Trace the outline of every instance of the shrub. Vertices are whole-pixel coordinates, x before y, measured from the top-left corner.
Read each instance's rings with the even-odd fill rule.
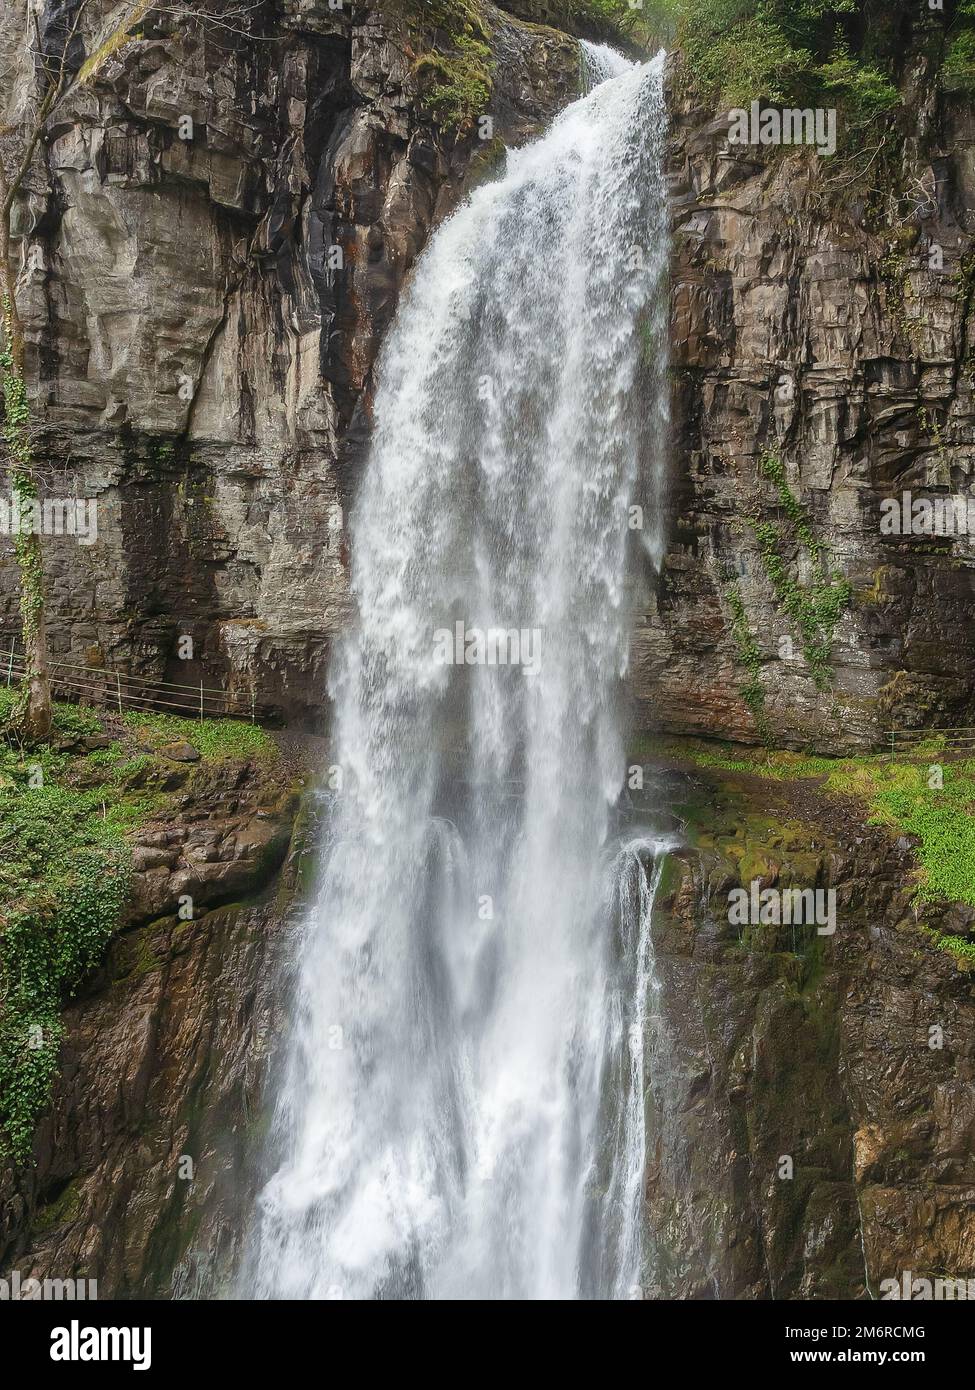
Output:
[[[21,757],[10,749],[0,754],[0,902],[4,903],[0,942],[0,1147],[22,1160],[28,1156],[37,1115],[46,1102],[55,1072],[62,1031],[60,1011],[63,1000],[97,962],[118,924],[127,895],[131,856],[123,836],[129,808],[105,800],[101,787],[81,791],[52,781],[67,760],[54,755]],[[43,774],[43,786],[30,785],[38,766]]]
[[[676,0],[677,40],[692,80],[725,107],[742,107],[757,99],[776,104],[795,102],[842,106],[852,124],[874,119],[897,103],[897,93],[887,76],[860,54],[853,54],[850,24],[857,14],[854,0],[690,0]]]

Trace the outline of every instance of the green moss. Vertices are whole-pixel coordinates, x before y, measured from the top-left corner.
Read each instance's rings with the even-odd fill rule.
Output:
[[[83,63],[78,73],[77,82],[82,85],[95,77],[111,56],[122,49],[127,42],[133,37],[132,32],[135,27],[145,16],[153,0],[135,0],[124,20]]]
[[[943,902],[960,901],[975,907],[975,758],[940,762],[942,787],[931,787],[931,757],[937,758],[937,747],[913,761],[896,761],[883,754],[838,759],[803,755],[780,750],[763,752],[749,750],[719,751],[688,746],[685,750],[698,764],[736,772],[745,772],[775,780],[811,778],[820,781],[825,791],[855,798],[866,808],[868,823],[887,826],[897,832],[918,837],[917,855],[920,866],[916,891],[918,901]]]
[[[488,44],[462,34],[454,40],[452,53],[430,52],[423,55],[416,62],[415,69],[419,74],[433,73],[437,80],[425,97],[425,104],[443,126],[455,126],[463,124],[486,112],[491,98],[493,62]]]
[[[387,0],[388,8],[403,15],[420,50],[414,64],[416,74],[434,78],[424,97],[424,104],[443,127],[460,126],[487,112],[493,88],[494,62],[489,44],[491,30],[477,0]]]
[[[160,924],[153,922],[135,932],[127,933],[119,939],[115,965],[115,972],[118,978],[131,979],[150,973],[161,968],[164,962],[156,952],[154,944]],[[113,946],[113,954],[117,950]]]
[[[81,1207],[81,1196],[80,1181],[76,1179],[68,1183],[58,1195],[40,1207],[35,1215],[32,1225],[33,1233],[40,1234],[68,1224],[79,1214]]]
[[[124,724],[144,743],[155,750],[176,742],[186,742],[196,748],[204,759],[214,761],[231,759],[271,761],[277,757],[277,746],[266,732],[255,724],[231,719],[196,721],[166,714],[139,712],[125,713]]]

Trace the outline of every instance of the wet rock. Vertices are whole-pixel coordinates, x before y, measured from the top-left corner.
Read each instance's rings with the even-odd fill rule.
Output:
[[[278,956],[299,884],[292,833],[299,802],[276,763],[258,775],[250,768],[233,814],[226,812],[222,798],[241,781],[239,767],[230,762],[196,770],[188,824],[147,826],[132,851],[132,885],[126,925],[109,947],[106,959],[64,1014],[65,1037],[51,1106],[37,1126],[34,1163],[15,1170],[0,1162],[0,1267],[98,1279],[100,1296],[171,1293],[203,1275],[218,1281],[228,1250],[228,1235],[240,1233],[239,1210],[256,1178],[261,1156],[261,1105],[272,1039],[279,1035]],[[264,893],[269,900],[242,905],[240,898]]]

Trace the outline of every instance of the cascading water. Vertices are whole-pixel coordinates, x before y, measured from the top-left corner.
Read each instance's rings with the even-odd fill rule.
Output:
[[[627,657],[632,520],[643,507],[642,542],[657,557],[667,420],[663,56],[642,66],[587,44],[589,91],[440,228],[419,264],[381,358],[372,451],[351,524],[357,623],[333,664],[334,761],[341,773],[320,898],[302,939],[294,1022],[275,1117],[280,1164],[261,1196],[246,1275],[250,1292],[271,1297],[567,1298],[624,1296],[640,1278],[645,1086],[642,1034],[648,1002],[654,845],[611,847],[611,818],[625,775],[618,697]]]

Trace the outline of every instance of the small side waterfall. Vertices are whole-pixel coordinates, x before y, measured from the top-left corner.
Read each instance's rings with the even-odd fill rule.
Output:
[[[621,1298],[640,1279],[645,1089],[644,1036],[654,993],[649,924],[662,844],[645,838],[612,848],[611,813],[623,786],[626,753],[618,700],[626,664],[633,535],[659,557],[667,420],[663,55],[643,65],[586,44],[589,91],[440,228],[419,264],[381,358],[372,450],[351,524],[356,626],[337,652],[330,681],[335,710],[333,759],[342,776],[319,900],[303,934],[295,1011],[274,1123],[280,1163],[260,1197],[246,1279],[257,1296],[315,1298]]]

